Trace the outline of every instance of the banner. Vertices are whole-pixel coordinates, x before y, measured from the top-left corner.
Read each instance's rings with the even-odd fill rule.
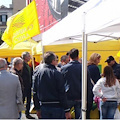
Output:
[[[61,0],[63,1],[59,0],[36,0],[36,4],[39,21],[41,34],[42,33],[46,31],[56,24],[57,23],[63,18],[66,16],[67,16],[68,10],[68,0]]]
[[[32,1],[29,5],[22,10],[16,14],[14,15],[9,18],[8,17],[7,23],[7,27],[2,37],[2,40],[6,42],[9,46],[13,47],[18,43],[30,38],[38,34],[40,34],[40,30],[38,20],[38,16],[37,14],[35,1]]]

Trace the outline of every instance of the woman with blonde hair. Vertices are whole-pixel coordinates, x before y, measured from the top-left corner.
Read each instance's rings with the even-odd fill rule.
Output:
[[[117,108],[117,103],[119,103],[118,98],[120,98],[120,86],[119,81],[115,78],[112,68],[110,66],[106,66],[104,69],[103,76],[104,77],[98,80],[98,81],[93,88],[93,92],[95,96],[96,94],[96,96],[101,98],[101,103],[102,101],[101,107],[102,119],[114,119],[114,115]],[[101,89],[101,93],[100,91]]]
[[[92,81],[95,82],[92,84],[94,84],[101,78],[99,69],[97,65],[98,65],[99,62],[100,64],[101,56],[101,55],[97,53],[93,53],[90,57],[90,58],[88,62],[88,67]]]
[[[101,57],[100,54],[96,53],[93,53],[90,57],[90,58],[88,62],[88,69],[90,74],[91,82],[93,85],[93,87],[95,83],[101,78],[100,73],[98,66],[97,66],[100,61]],[[92,104],[93,103],[89,104],[88,108],[87,106],[88,110],[86,111],[90,111],[87,113],[91,113],[90,112],[92,108]],[[93,98],[94,97],[93,93],[91,97]],[[88,119],[89,117],[86,118]],[[86,115],[88,116],[90,115]]]
[[[90,57],[89,62],[88,60],[88,65],[89,65],[93,64],[98,65],[99,61],[100,63],[101,55],[97,53],[93,53]]]

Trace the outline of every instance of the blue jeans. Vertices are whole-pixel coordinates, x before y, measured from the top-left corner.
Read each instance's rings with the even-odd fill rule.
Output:
[[[102,111],[101,107],[103,103],[101,100],[99,104],[100,116],[100,120],[102,120]]]
[[[23,112],[19,112],[19,118],[17,119],[21,119],[22,113]]]
[[[105,101],[107,102],[102,102],[101,107],[102,115],[102,119],[114,119],[114,115],[117,108],[117,101]]]
[[[48,107],[43,105],[41,107],[41,115],[42,119],[65,119],[65,113],[63,108],[52,107]]]

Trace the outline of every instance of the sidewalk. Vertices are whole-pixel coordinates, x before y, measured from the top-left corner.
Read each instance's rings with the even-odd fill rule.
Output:
[[[35,117],[35,119],[39,119],[38,118],[36,114],[29,114],[33,117]],[[24,113],[22,113],[22,115],[21,119],[27,119]]]

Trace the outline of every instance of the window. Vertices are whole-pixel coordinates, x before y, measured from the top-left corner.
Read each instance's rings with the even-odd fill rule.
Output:
[[[6,15],[0,15],[0,22],[2,22],[6,23],[7,19],[8,16]]]
[[[2,15],[2,19],[1,17],[2,20],[0,21],[5,22],[7,21],[7,15]]]
[[[6,22],[6,16],[4,15],[2,15],[2,22]]]
[[[2,22],[2,15],[0,15],[0,22]]]

